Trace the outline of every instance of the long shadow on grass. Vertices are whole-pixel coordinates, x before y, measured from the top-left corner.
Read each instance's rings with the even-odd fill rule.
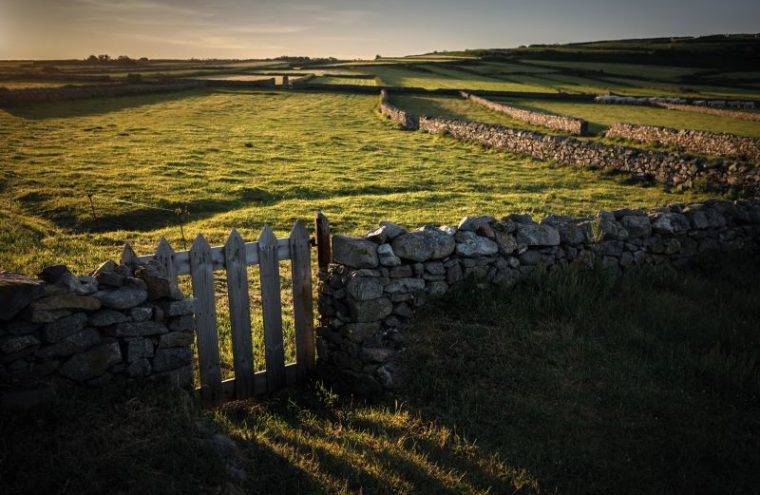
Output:
[[[104,97],[70,100],[64,100],[57,102],[41,102],[3,107],[2,109],[14,116],[32,120],[41,120],[57,118],[79,117],[101,115],[132,108],[136,108],[174,101],[211,94],[210,90],[195,89],[182,91],[139,95],[129,95],[113,97]]]
[[[570,271],[532,280],[508,292],[484,294],[473,289],[455,292],[425,310],[410,334],[405,362],[414,369],[399,397],[425,418],[447,425],[512,465],[529,471],[544,492],[575,493],[748,493],[760,482],[760,336],[756,330],[760,325],[760,263],[756,260],[714,266],[703,272],[681,275],[660,268],[631,272],[618,280],[600,269],[587,272]]]

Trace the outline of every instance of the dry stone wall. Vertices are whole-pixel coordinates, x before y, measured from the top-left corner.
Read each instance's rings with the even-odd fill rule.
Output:
[[[55,88],[26,88],[11,90],[0,88],[0,106],[10,106],[28,103],[104,97],[127,96],[131,95],[170,92],[202,87],[206,84],[202,81],[188,80],[179,80],[174,82],[135,84],[114,84],[79,86],[66,86]]]
[[[750,112],[744,111],[728,110],[711,106],[682,104],[664,103],[658,103],[658,106],[668,109],[674,110],[694,112],[702,113],[745,120],[756,121],[760,121],[760,113]],[[747,108],[754,108],[754,103],[753,106]]]
[[[674,205],[649,211],[626,209],[579,218],[551,215],[538,222],[527,215],[508,215],[499,219],[489,216],[466,217],[456,226],[427,226],[411,231],[389,222],[381,222],[378,229],[363,237],[333,236],[333,262],[321,277],[318,288],[318,305],[324,323],[318,330],[319,367],[325,377],[354,391],[373,395],[394,389],[403,379],[404,371],[397,360],[405,342],[405,330],[416,309],[432,297],[442,295],[467,279],[508,287],[540,268],[550,270],[572,265],[586,266],[597,259],[612,270],[625,270],[634,266],[667,264],[678,267],[704,256],[720,257],[735,250],[757,253],[760,248],[760,202],[710,202],[704,204]]]
[[[756,138],[725,133],[715,133],[704,131],[685,129],[677,129],[654,126],[619,123],[610,127],[604,136],[611,138],[623,138],[648,143],[660,143],[675,146],[683,150],[699,153],[722,156],[734,156],[752,161],[756,163],[760,162],[760,139]]]
[[[160,265],[154,263],[130,268],[109,261],[103,264],[89,276],[75,276],[63,265],[48,267],[35,278],[4,272],[0,274],[0,408],[26,408],[49,400],[71,387],[80,386],[97,387],[112,381],[164,380],[184,388],[191,388],[193,383],[193,358],[194,326],[193,322],[194,300],[186,298]]]
[[[585,120],[569,117],[549,114],[522,109],[494,102],[490,100],[465,92],[461,92],[462,97],[469,99],[494,111],[506,114],[517,120],[523,121],[528,123],[577,135],[584,135],[588,134],[588,124]]]
[[[593,166],[630,173],[637,176],[653,178],[666,185],[680,189],[688,189],[699,183],[721,190],[734,189],[751,196],[760,191],[760,169],[751,163],[735,160],[704,158],[676,152],[669,153],[580,140],[569,136],[556,136],[508,128],[496,125],[421,116],[419,120],[419,129],[436,134],[446,134],[458,139],[477,142],[484,145],[530,156],[538,160],[555,162],[566,165]]]
[[[382,114],[400,125],[404,130],[417,130],[419,127],[419,119],[415,114],[404,111],[393,105],[389,101],[388,93],[384,90],[382,90],[380,96],[380,109]]]

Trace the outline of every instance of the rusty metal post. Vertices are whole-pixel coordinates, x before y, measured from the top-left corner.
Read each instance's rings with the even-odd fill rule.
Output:
[[[321,211],[317,211],[315,219],[315,239],[317,250],[318,266],[320,272],[326,272],[331,259],[331,251],[330,228],[329,222],[326,216],[323,215]]]

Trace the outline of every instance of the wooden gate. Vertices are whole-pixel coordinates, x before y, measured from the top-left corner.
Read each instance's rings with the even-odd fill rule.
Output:
[[[121,259],[123,264],[146,263],[151,260],[157,260],[176,281],[176,276],[190,274],[195,305],[195,322],[198,350],[201,398],[205,404],[216,404],[224,400],[245,398],[262,393],[276,391],[306,376],[315,365],[315,345],[309,237],[303,223],[297,220],[288,238],[278,240],[268,225],[264,227],[257,242],[245,242],[238,232],[233,230],[224,246],[211,247],[202,235],[198,235],[189,251],[175,252],[166,240],[162,238],[154,255],[137,257],[127,244]],[[234,378],[222,381],[221,376],[213,273],[219,270],[226,270],[233,354]],[[265,371],[254,372],[254,364],[247,269],[248,265],[259,265],[265,348]],[[285,365],[279,262],[290,259],[291,263],[296,354],[296,363]]]

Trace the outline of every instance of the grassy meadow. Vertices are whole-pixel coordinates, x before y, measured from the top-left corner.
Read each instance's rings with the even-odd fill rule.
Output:
[[[604,177],[593,171],[555,166],[443,137],[401,131],[378,115],[376,96],[255,91],[200,91],[172,94],[65,102],[0,111],[0,134],[7,145],[0,150],[0,265],[3,269],[32,274],[44,266],[64,262],[77,273],[87,273],[107,258],[117,259],[124,242],[131,242],[138,254],[152,253],[162,235],[178,250],[185,249],[199,232],[213,245],[222,245],[233,227],[247,240],[256,240],[264,223],[269,223],[278,235],[287,235],[296,219],[311,221],[316,210],[321,210],[330,218],[334,231],[344,233],[366,232],[385,219],[412,226],[457,222],[468,214],[530,213],[540,217],[548,213],[587,214],[600,210],[634,206],[649,207],[704,198],[698,193],[674,194],[657,187],[626,186],[624,176]],[[224,275],[217,272],[219,328],[225,377],[230,376],[232,357]],[[262,356],[259,286],[252,282],[251,299],[257,356]],[[291,314],[289,266],[281,265],[285,313]],[[294,354],[292,318],[285,318],[286,356],[291,361]],[[489,111],[464,100],[450,99],[485,116]],[[257,280],[257,268],[251,268],[249,280]],[[182,209],[182,229],[175,210]],[[255,368],[264,368],[260,358]]]
[[[758,338],[760,285],[758,260],[730,261],[692,273],[635,270],[620,278],[600,269],[583,272],[569,270],[537,276],[509,292],[486,292],[467,286],[424,309],[418,318],[405,359],[415,367],[394,398],[372,403],[336,396],[318,382],[262,400],[232,402],[212,411],[198,411],[182,393],[147,387],[68,397],[47,412],[1,420],[0,491],[49,494],[63,486],[75,493],[128,492],[151,493],[322,493],[345,494],[374,493],[425,494],[752,493],[760,482],[760,342]],[[219,433],[233,440],[236,446],[213,440]]]

